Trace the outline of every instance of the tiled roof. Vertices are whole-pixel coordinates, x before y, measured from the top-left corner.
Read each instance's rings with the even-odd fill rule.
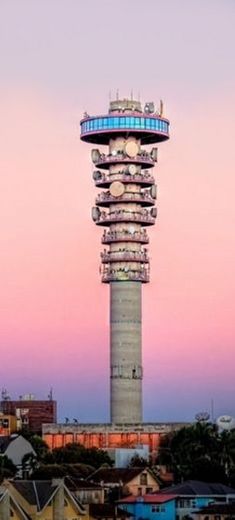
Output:
[[[20,481],[12,481],[12,484],[15,488],[25,499],[29,504],[36,506],[38,511],[41,511],[50,498],[53,494],[57,486],[52,485],[51,481]]]
[[[135,496],[131,495],[125,498],[118,501],[118,503],[136,503],[140,502],[148,504],[148,503],[153,504],[160,504],[173,500],[178,496],[174,494],[168,494],[154,493],[152,494],[146,494],[142,496]]]
[[[81,489],[93,489],[97,490],[98,489],[102,489],[102,487],[97,483],[89,482],[88,480],[75,478],[74,477],[66,476],[64,479],[65,484],[70,491],[75,491]]]
[[[87,480],[93,482],[115,483],[119,484],[121,482],[125,484],[129,482],[141,473],[146,470],[143,468],[100,468],[90,475]]]
[[[208,496],[232,494],[235,494],[235,489],[229,487],[225,485],[218,483],[208,483],[200,481],[190,480],[185,482],[165,488],[160,493],[167,494],[171,493],[184,496],[193,496],[195,495]]]

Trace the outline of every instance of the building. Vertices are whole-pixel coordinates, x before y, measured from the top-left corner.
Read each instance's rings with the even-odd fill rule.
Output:
[[[102,449],[127,448],[135,448],[136,446],[145,445],[149,446],[149,452],[152,459],[155,459],[162,441],[166,434],[173,432],[190,423],[144,423],[133,425],[124,425],[107,424],[81,423],[79,424],[44,424],[42,429],[43,431],[43,439],[51,449],[64,446],[69,443],[78,443],[87,448],[96,447]]]
[[[88,520],[89,516],[85,508],[79,502],[77,498],[71,493],[62,480],[58,479],[55,479],[51,481],[38,481],[20,480],[4,481],[2,487],[9,491],[10,496],[23,512],[27,520],[65,520],[79,520],[82,518]],[[6,520],[10,520],[11,516],[6,516]]]
[[[203,508],[200,510],[195,512],[193,516],[193,520],[235,520],[235,505],[234,501],[229,503],[221,504],[213,504]]]
[[[9,491],[5,486],[0,486],[0,519],[3,520],[29,520],[29,518],[16,501]]]
[[[69,490],[62,479],[55,479],[51,481],[31,481],[27,480],[11,481],[5,481],[0,488],[0,520],[97,520],[127,520],[131,516],[128,512],[114,504],[92,503],[85,507],[80,502],[74,493]]]
[[[118,496],[126,495],[141,496],[149,493],[158,491],[160,487],[158,480],[149,468],[105,468],[101,467],[89,476],[87,480],[90,482],[97,483],[103,487],[106,491],[106,495],[108,496],[109,492],[115,488]]]
[[[187,481],[187,482],[166,488],[158,493],[148,494],[142,497],[136,497],[130,496],[118,501],[119,507],[123,507],[128,512],[132,514],[135,520],[147,519],[152,520],[224,520],[221,518],[210,518],[205,511],[215,511],[215,508],[221,507],[224,512],[228,506],[234,505],[235,499],[235,490],[227,486],[215,483],[206,483],[198,481]]]
[[[140,102],[132,99],[118,99],[110,102],[108,113],[101,116],[90,116],[86,113],[81,122],[81,139],[86,142],[108,147],[107,152],[94,148],[91,153],[95,169],[93,176],[96,187],[103,190],[97,195],[91,216],[97,225],[105,228],[102,238],[104,249],[101,254],[101,264],[102,282],[110,284],[110,406],[111,422],[118,424],[137,424],[142,422],[142,380],[143,376],[141,328],[142,324],[142,284],[149,282],[149,258],[146,246],[150,242],[145,228],[155,224],[157,213],[156,205],[157,190],[152,170],[157,160],[157,147],[147,151],[144,146],[158,143],[169,139],[169,121],[163,117],[161,104],[160,111],[156,111],[153,103],[146,103],[143,110]]]
[[[1,412],[0,413],[0,437],[3,436],[8,436],[17,431],[18,429],[17,419],[15,415],[8,415]]]
[[[176,495],[156,493],[158,494],[149,494],[142,496],[129,496],[123,499],[118,501],[118,505],[126,511],[130,513],[134,520],[176,520]]]
[[[100,485],[96,483],[90,482],[84,479],[80,479],[68,476],[64,477],[64,481],[69,490],[74,494],[83,505],[94,504],[104,504],[104,488]]]
[[[147,465],[149,458],[149,449],[148,445],[146,446],[138,446],[135,448],[116,448],[106,449],[109,456],[114,463],[114,467],[119,468],[127,468],[132,462],[134,457],[145,461],[145,465]]]
[[[13,435],[10,437],[0,437],[0,456],[7,456],[17,468],[17,475],[21,477],[23,469],[26,471],[28,470],[28,464],[24,465],[23,460],[26,455],[31,455],[35,457],[37,456],[30,442],[20,435]]]
[[[235,499],[235,491],[234,489],[219,483],[207,483],[199,481],[189,480],[189,481],[165,488],[162,492],[163,494],[167,494],[171,493],[177,495],[176,502],[176,510],[177,520],[182,520],[186,517],[191,517],[196,511],[214,503],[227,503]]]
[[[35,400],[31,393],[30,395],[22,396],[22,398],[18,400],[4,399],[0,402],[0,408],[3,414],[15,417],[21,428],[28,429],[36,434],[42,434],[42,423],[55,423],[57,419],[57,405],[56,401],[50,398],[47,400]],[[21,429],[18,426],[17,429]]]

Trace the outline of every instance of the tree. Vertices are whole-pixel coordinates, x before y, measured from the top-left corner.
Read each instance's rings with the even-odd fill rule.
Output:
[[[4,478],[9,478],[13,477],[16,473],[17,469],[16,467],[10,459],[5,455],[1,455],[0,458],[0,482],[2,482]]]
[[[184,427],[174,433],[169,435],[159,452],[158,463],[167,465],[173,471],[176,481],[194,479],[213,482],[218,481],[225,483],[229,482],[229,468],[234,467],[235,457],[235,438],[234,433],[230,432],[229,436],[219,433],[216,425],[206,422],[198,422],[188,427]]]
[[[109,464],[107,465],[112,466],[112,461],[108,454],[105,450],[101,450],[97,448],[91,448],[87,449],[82,445],[74,443],[70,443],[65,446],[66,447],[56,448],[50,453],[48,453],[44,456],[43,461],[44,463],[65,464],[63,463],[71,464],[82,463],[97,468],[104,464]]]
[[[148,462],[144,457],[140,457],[138,453],[136,453],[131,459],[129,465],[127,466],[131,468],[135,467],[136,468],[140,467],[144,467],[148,466]]]

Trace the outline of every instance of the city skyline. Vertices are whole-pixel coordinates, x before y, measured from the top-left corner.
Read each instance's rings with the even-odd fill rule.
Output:
[[[164,114],[171,120],[171,140],[159,147],[159,163],[155,171],[158,187],[158,216],[156,226],[150,232],[151,284],[144,289],[143,304],[144,421],[192,420],[196,412],[209,408],[213,397],[216,416],[225,413],[235,414],[233,369],[234,359],[234,267],[235,253],[233,187],[235,111],[234,94],[235,75],[233,67],[235,37],[233,32],[235,9],[231,2],[175,1],[119,2],[120,16],[128,31],[121,30],[118,41],[113,39],[113,26],[118,16],[112,3],[106,1],[81,3],[50,0],[46,5],[36,2],[7,0],[0,5],[1,59],[1,86],[0,156],[1,176],[0,205],[1,322],[0,341],[2,356],[0,380],[12,396],[32,392],[39,398],[46,396],[52,385],[59,407],[59,417],[78,417],[82,422],[105,421],[109,416],[108,340],[108,293],[99,278],[101,232],[92,223],[90,211],[95,195],[88,147],[79,142],[79,121],[86,109],[97,115],[106,109],[110,89],[114,98],[118,88],[120,97],[128,97],[131,91],[144,102],[164,98]]]

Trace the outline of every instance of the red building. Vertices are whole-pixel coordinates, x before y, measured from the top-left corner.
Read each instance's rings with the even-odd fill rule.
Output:
[[[23,399],[14,401],[12,400],[2,400],[0,403],[0,408],[3,413],[7,415],[15,416],[19,421],[22,425],[23,428],[26,428],[33,432],[37,434],[42,434],[42,423],[55,423],[57,419],[57,402],[53,400],[45,400]]]

